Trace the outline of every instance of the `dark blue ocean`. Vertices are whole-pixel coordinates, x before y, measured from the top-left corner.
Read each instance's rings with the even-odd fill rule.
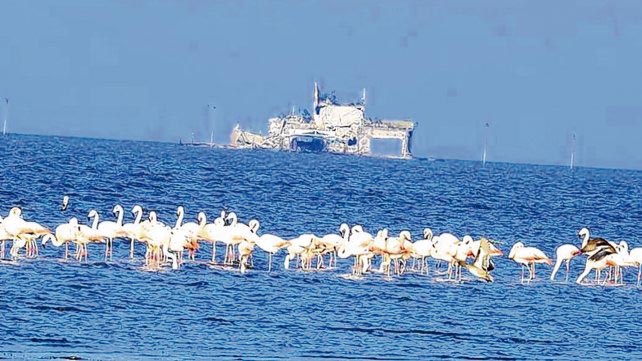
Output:
[[[276,254],[273,272],[267,273],[266,257],[257,247],[254,268],[245,274],[209,264],[210,244],[202,243],[196,262],[188,262],[179,270],[145,271],[142,267],[143,248],[139,243],[135,262],[128,259],[129,242],[116,240],[113,262],[103,262],[103,245],[89,245],[89,263],[61,262],[63,248],[41,247],[39,258],[0,262],[0,358],[16,359],[61,358],[100,359],[276,359],[280,358],[415,359],[440,358],[469,359],[641,359],[642,289],[635,286],[636,270],[625,270],[626,286],[579,286],[573,282],[583,267],[584,257],[573,260],[570,281],[549,282],[550,267],[538,266],[538,279],[528,284],[520,284],[520,267],[505,257],[496,259],[495,282],[487,285],[469,278],[460,284],[441,281],[440,276],[408,273],[396,278],[371,273],[360,279],[346,279],[352,260],[339,260],[339,269],[316,272],[283,269],[283,253]],[[125,222],[133,220],[129,211],[135,204],[158,211],[160,220],[174,223],[176,206],[184,204],[189,221],[202,209],[212,220],[223,208],[237,212],[241,221],[257,218],[262,224],[259,233],[268,232],[290,238],[309,231],[321,235],[337,231],[341,222],[362,224],[372,233],[385,226],[393,233],[408,229],[418,240],[424,227],[459,235],[486,236],[498,241],[505,255],[517,239],[540,248],[553,258],[556,245],[579,242],[575,233],[587,225],[594,235],[628,242],[631,247],[642,245],[639,228],[642,217],[642,171],[558,167],[457,161],[400,160],[329,155],[198,148],[162,143],[12,135],[0,139],[0,212],[4,217],[12,206],[22,206],[24,217],[54,228],[74,215],[87,224],[86,214],[94,207],[104,219],[113,219],[111,209],[117,202],[127,210]],[[71,195],[70,209],[63,214],[58,207],[64,194]],[[223,247],[219,246],[218,257],[221,262]]]

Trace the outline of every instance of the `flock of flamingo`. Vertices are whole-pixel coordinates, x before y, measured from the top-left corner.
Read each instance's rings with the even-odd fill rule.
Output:
[[[120,239],[130,242],[129,257],[134,259],[136,242],[146,245],[145,266],[156,270],[168,264],[177,270],[184,261],[185,250],[193,261],[199,248],[199,241],[212,243],[211,263],[216,263],[216,244],[225,244],[224,266],[239,266],[241,272],[245,272],[252,263],[252,254],[257,247],[268,254],[268,271],[271,271],[273,255],[281,250],[285,251],[284,268],[289,270],[291,262],[296,262],[295,266],[307,270],[336,267],[337,258],[353,258],[352,275],[359,276],[372,271],[375,259],[380,259],[378,273],[401,275],[409,269],[429,274],[428,258],[449,266],[442,274],[449,280],[462,282],[462,268],[480,280],[493,282],[491,273],[495,267],[492,257],[504,255],[493,241],[482,237],[476,241],[468,234],[461,239],[450,233],[433,234],[430,228],[424,228],[422,239],[413,242],[409,230],[392,237],[385,228],[373,235],[365,231],[361,225],[340,224],[338,233],[324,235],[304,234],[292,239],[286,239],[269,233],[259,234],[260,223],[253,219],[246,224],[239,222],[235,213],[223,211],[212,223],[208,223],[205,212],[198,212],[197,222],[184,222],[184,207],[177,207],[175,224],[171,227],[158,220],[156,212],[150,210],[147,219],[143,220],[143,208],[137,205],[132,208],[133,223],[123,223],[125,213],[122,206],[116,205],[113,209],[116,221],[100,221],[98,213],[94,209],[89,212],[90,225],[80,224],[74,216],[66,223],[58,225],[54,231],[35,222],[23,220],[21,208],[15,206],[3,220],[0,216],[0,258],[5,259],[5,242],[11,241],[10,257],[16,261],[24,248],[24,257],[33,258],[38,255],[38,238],[44,246],[50,243],[58,247],[65,246],[64,260],[68,260],[70,243],[75,246],[74,258],[80,262],[88,260],[88,245],[98,243],[105,244],[104,260],[112,260],[113,240]],[[630,251],[626,242],[615,243],[602,238],[591,238],[588,228],[583,228],[578,232],[581,242],[580,247],[570,244],[560,245],[556,251],[556,261],[549,279],[553,280],[563,262],[566,266],[566,281],[569,276],[571,259],[582,254],[587,256],[585,269],[575,281],[581,284],[594,269],[596,284],[623,284],[622,267],[638,267],[638,286],[642,270],[642,248],[635,248]],[[529,282],[535,278],[535,265],[541,263],[552,265],[551,259],[541,250],[517,242],[511,248],[508,258],[521,265],[521,282]],[[61,210],[65,211],[69,203],[69,196],[64,196]],[[607,269],[604,279],[600,272]]]

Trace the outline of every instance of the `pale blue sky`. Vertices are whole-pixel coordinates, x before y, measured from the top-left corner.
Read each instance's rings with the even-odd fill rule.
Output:
[[[326,91],[335,90],[341,100],[357,101],[362,87],[368,88],[368,115],[372,117],[412,118],[418,123],[413,150],[416,155],[463,159],[480,159],[483,123],[491,122],[489,160],[554,164],[568,164],[571,134],[577,132],[577,164],[592,166],[642,168],[642,11],[642,3],[633,1],[275,1],[20,1],[0,1],[0,96],[11,97],[10,132],[171,141],[189,138],[193,130],[204,139],[209,133],[206,105],[215,103],[216,141],[223,142],[236,122],[255,130],[266,130],[266,118],[288,111],[292,105],[310,108],[313,81],[318,80]]]

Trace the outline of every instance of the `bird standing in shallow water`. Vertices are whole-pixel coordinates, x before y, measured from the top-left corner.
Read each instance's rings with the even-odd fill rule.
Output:
[[[566,281],[568,281],[570,270],[570,261],[575,257],[581,254],[581,251],[575,246],[571,244],[565,244],[558,247],[556,251],[556,262],[550,277],[550,280],[553,281],[562,263],[562,262],[566,261]]]
[[[525,247],[524,243],[518,242],[513,245],[509,254],[509,258],[522,265],[522,269],[521,282],[525,282],[523,268],[526,267],[529,271],[529,277],[525,280],[529,282],[535,278],[535,263],[544,263],[552,266],[551,260],[540,250],[534,247]]]

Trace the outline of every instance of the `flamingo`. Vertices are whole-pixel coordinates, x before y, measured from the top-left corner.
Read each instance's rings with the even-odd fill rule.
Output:
[[[638,266],[634,258],[630,256],[628,248],[628,244],[626,241],[622,241],[615,247],[617,252],[617,253],[610,256],[611,258],[611,263],[615,264],[614,269],[614,283],[618,283],[618,277],[620,284],[624,284],[621,268],[626,267]],[[610,272],[609,277],[610,279]]]
[[[556,249],[556,262],[550,277],[551,282],[555,279],[555,276],[561,266],[562,262],[566,261],[566,281],[568,281],[569,274],[570,270],[570,261],[575,257],[581,254],[580,249],[575,246],[571,244],[563,244]]]
[[[231,248],[230,263],[231,263],[235,256],[234,245],[237,245],[239,256],[239,264],[241,273],[244,273],[247,267],[247,262],[250,258],[253,251],[255,243],[252,241],[255,237],[260,225],[259,221],[254,219],[249,221],[248,225],[238,222],[236,214],[234,212],[230,212],[225,219],[231,221],[228,230],[227,228],[228,233],[226,237],[224,237],[223,242],[227,244],[226,251]],[[220,214],[223,216],[224,212]]]
[[[22,219],[22,210],[17,207],[13,207],[10,211],[8,216],[4,219],[2,223],[6,232],[11,236],[14,243],[10,252],[14,260],[17,256],[20,248],[27,246],[27,257],[35,257],[38,253],[38,249],[34,239],[51,233],[51,231],[45,227],[35,222],[26,221]]]
[[[444,261],[448,263],[448,267],[447,272],[449,281],[452,277],[452,268],[456,261],[457,248],[460,242],[458,238],[450,233],[443,233],[438,236],[433,238],[433,246],[432,251],[430,256],[435,259],[440,261]]]
[[[268,272],[270,272],[271,268],[273,255],[279,251],[280,249],[288,247],[289,242],[278,236],[270,234],[264,234],[255,239],[255,244],[261,249],[268,254],[269,261]]]
[[[413,243],[412,248],[412,256],[416,259],[420,259],[421,262],[419,270],[420,273],[423,273],[424,269],[428,272],[428,268],[426,262],[427,258],[431,255],[433,248],[433,234],[431,228],[425,228],[423,234],[424,238],[420,240]]]
[[[303,258],[302,261],[302,269],[308,269],[309,261],[311,258],[311,254],[308,254],[314,242],[317,238],[314,234],[303,234],[298,237],[290,240],[287,244],[287,254],[284,261],[284,268],[289,270],[289,263],[294,257],[299,256],[299,258]]]
[[[390,276],[390,265],[393,259],[395,262],[395,272],[397,275],[401,275],[401,270],[396,261],[400,259],[405,254],[410,252],[406,248],[406,241],[410,241],[411,237],[410,232],[406,231],[401,231],[398,237],[387,237],[388,232],[386,228],[378,234],[370,247],[370,251],[374,251],[380,253],[383,257],[380,270]]]
[[[206,214],[203,212],[199,212],[197,216],[198,223],[192,222],[188,222],[181,225],[177,220],[178,227],[184,231],[188,243],[189,253],[190,259],[194,259],[196,250],[198,249],[198,241],[200,237],[201,232],[206,224],[207,220]],[[177,214],[180,209],[181,215],[181,220],[184,211],[182,206],[180,206]]]
[[[52,241],[54,246],[59,247],[64,244],[65,246],[65,253],[64,260],[66,261],[68,258],[68,248],[69,242],[73,242],[77,239],[79,230],[79,226],[77,218],[73,217],[69,219],[68,223],[64,223],[56,227],[55,232],[55,237],[43,238],[42,245],[45,246],[48,241]]]
[[[112,221],[106,221],[100,222],[97,226],[97,230],[106,238],[107,242],[105,253],[105,261],[109,257],[110,261],[112,257],[113,247],[113,239],[121,237],[126,237],[128,233],[123,227],[123,223],[124,211],[122,207],[118,204],[114,206],[112,211],[117,218],[116,222]]]
[[[224,218],[219,217],[212,223],[204,225],[198,237],[212,243],[212,257],[211,262],[215,264],[216,250],[216,243],[220,238],[221,234],[224,230],[225,224]]]
[[[509,258],[522,265],[522,276],[521,281],[524,281],[523,267],[526,266],[529,271],[529,277],[526,281],[530,281],[535,278],[535,263],[541,263],[552,264],[551,260],[540,250],[534,247],[525,247],[524,243],[518,242],[513,245],[509,254]]]
[[[127,236],[126,237],[130,239],[130,259],[134,259],[134,240],[139,239],[139,235],[142,230],[142,227],[140,223],[143,215],[143,210],[141,206],[135,205],[130,212],[135,216],[135,220],[131,223],[127,223],[122,226],[123,230]]]
[[[461,281],[462,275],[461,269],[462,265],[459,261],[463,261],[465,264],[468,257],[473,255],[473,250],[474,242],[471,236],[465,235],[459,243],[457,244],[456,251],[454,258],[455,272],[455,276],[456,280]]]
[[[351,230],[348,225],[344,223],[339,227],[344,237],[343,241],[337,251],[337,256],[340,258],[346,258],[354,256],[355,258],[353,269],[353,275],[360,275],[366,272],[369,267],[369,259],[374,254],[370,251],[370,247],[374,240],[373,236],[369,232],[364,232],[362,227],[358,225],[353,226]]]
[[[254,249],[255,243],[246,239],[244,239],[238,244],[239,260],[240,273],[245,273],[247,266],[248,261]]]
[[[106,242],[106,237],[97,229],[99,220],[98,214],[96,210],[92,209],[88,214],[89,219],[93,218],[91,227],[86,225],[80,224],[78,226],[78,231],[77,236],[75,241],[78,245],[76,257],[81,262],[84,255],[85,261],[89,260],[88,259],[88,254],[87,245],[90,243],[95,242],[99,243]]]
[[[230,212],[225,219],[231,223],[224,227],[221,232],[221,241],[226,244],[226,258],[224,263],[231,264],[235,258],[234,246],[256,233],[260,225],[258,221],[253,219],[247,225],[239,222],[235,213],[234,212]]]
[[[334,233],[330,233],[332,234],[327,234],[320,238],[319,241],[325,248],[326,252],[330,253],[329,267],[333,267],[332,266],[334,260],[334,267],[336,267],[336,258],[337,250],[341,243],[342,243],[343,239],[342,235]]]

